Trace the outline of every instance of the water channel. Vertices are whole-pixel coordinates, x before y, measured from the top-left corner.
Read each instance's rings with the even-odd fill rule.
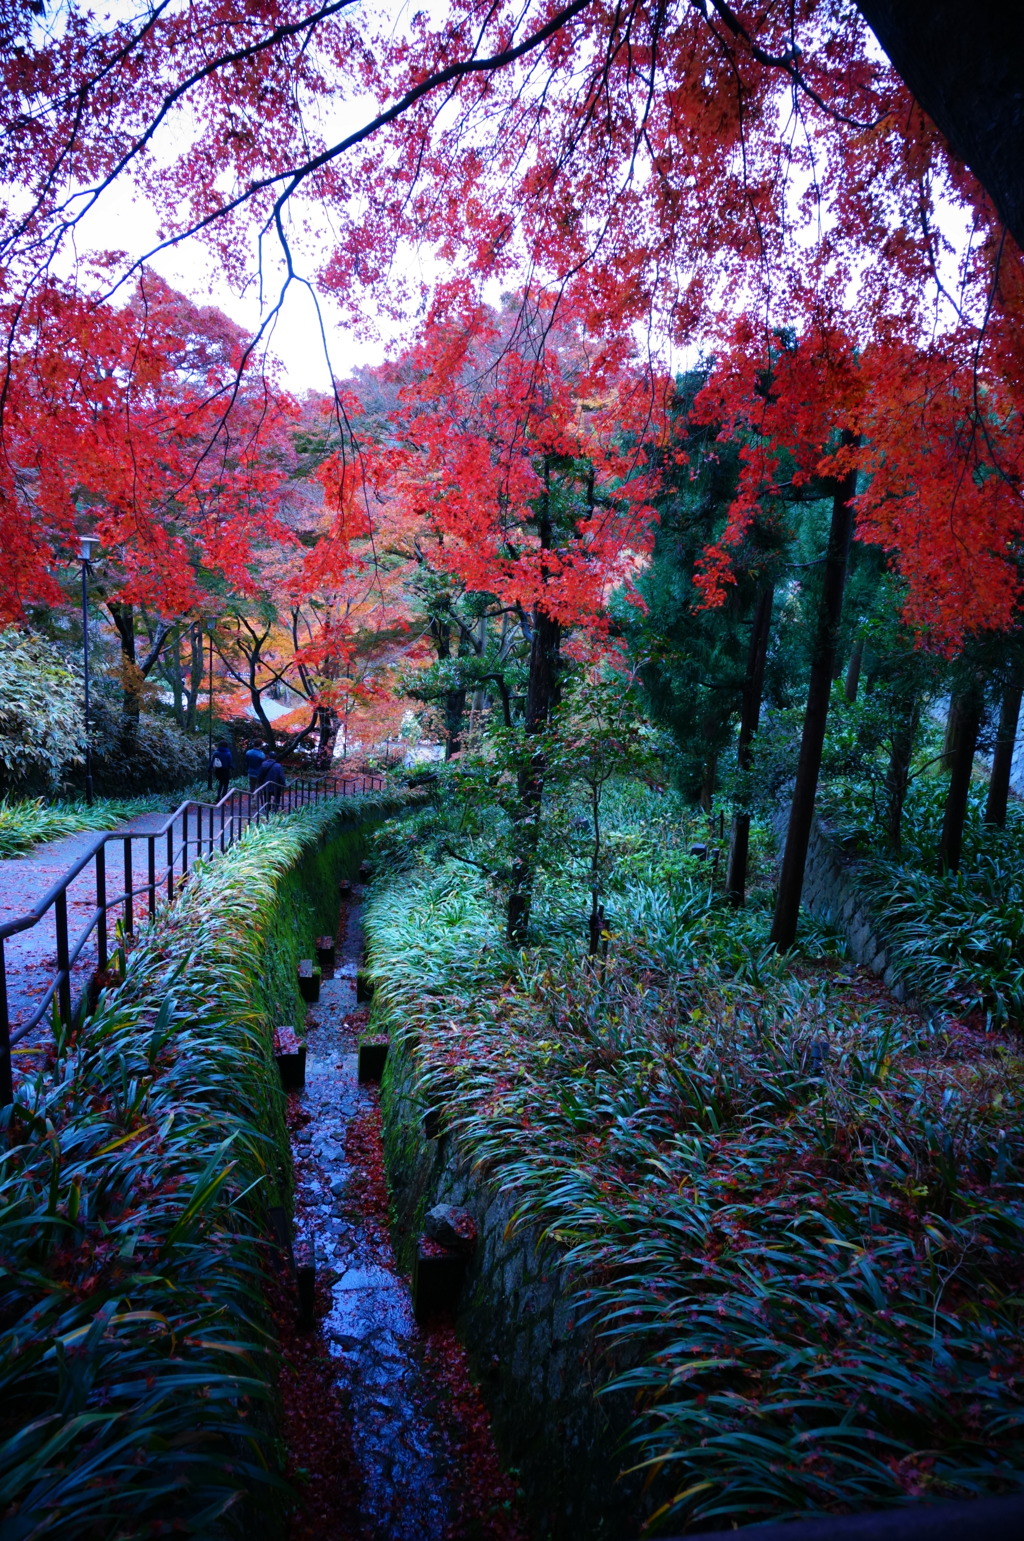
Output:
[[[519,1535],[507,1495],[515,1491],[489,1447],[481,1457],[493,1501],[505,1499],[493,1524],[478,1514],[467,1521],[465,1459],[480,1469],[481,1451],[460,1449],[460,1432],[448,1418],[448,1403],[476,1395],[464,1366],[456,1365],[456,1385],[446,1383],[459,1348],[450,1327],[428,1332],[415,1323],[409,1286],[398,1269],[389,1234],[379,1127],[379,1088],[358,1082],[358,1033],[367,1009],[356,1005],[356,976],[362,954],[361,891],[357,886],[341,910],[334,971],[324,970],[319,1003],[308,1010],[305,1090],[289,1097],[296,1185],[294,1233],[297,1245],[313,1240],[319,1281],[317,1330],[324,1338],[356,1476],[358,1523],[365,1541],[460,1541],[464,1536]],[[489,1425],[480,1402],[477,1419],[489,1445]]]

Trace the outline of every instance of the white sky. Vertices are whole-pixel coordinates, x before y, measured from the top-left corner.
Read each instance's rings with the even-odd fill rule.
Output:
[[[175,288],[199,304],[213,304],[251,333],[256,331],[262,319],[256,283],[241,296],[227,283],[214,254],[194,238],[157,254],[148,265]],[[285,386],[297,395],[307,390],[329,391],[331,380],[313,300],[304,286],[292,285],[275,323],[269,351],[281,362]],[[158,245],[156,213],[148,201],[123,180],[105,191],[94,210],[84,219],[77,232],[77,250],[80,257],[99,250],[122,249],[134,257]],[[386,342],[371,343],[353,337],[341,324],[329,296],[319,295],[333,370],[339,379],[348,376],[356,365],[379,363],[385,354]],[[268,301],[277,298],[276,289]]]
[[[330,390],[331,374],[342,380],[358,366],[379,363],[389,351],[395,351],[404,339],[388,321],[379,326],[376,341],[354,336],[343,324],[329,295],[318,296],[327,336],[328,362],[313,299],[304,285],[291,286],[269,341],[269,350],[280,362],[285,386],[294,393]],[[262,320],[258,290],[254,281],[244,294],[237,294],[227,282],[214,254],[200,241],[192,239],[159,253],[149,263],[166,281],[197,303],[215,305],[252,334]],[[149,202],[125,179],[107,190],[77,230],[77,252],[83,257],[91,251],[121,249],[136,257],[158,245],[158,217]],[[319,125],[335,140],[373,115],[374,104],[365,97],[330,104],[332,123]],[[372,30],[390,17],[391,26],[400,29],[412,8],[408,0],[363,0],[356,8],[365,14]],[[159,158],[174,156],[178,136],[189,137],[195,130],[194,120],[185,115],[166,123],[156,150]],[[700,348],[683,349],[668,360],[670,367],[687,367]],[[409,276],[434,278],[428,253],[407,253],[406,262],[426,264],[427,271]],[[959,209],[953,220],[954,244],[962,248],[967,232]],[[428,0],[416,8],[443,15],[447,0]],[[311,275],[324,253],[306,252]],[[265,299],[268,307],[277,300],[276,274]],[[303,259],[302,242],[295,243],[295,259],[300,271]],[[955,264],[946,260],[947,277],[955,282]],[[318,117],[317,103],[310,103],[310,117]],[[793,185],[789,194],[795,199],[800,189]]]

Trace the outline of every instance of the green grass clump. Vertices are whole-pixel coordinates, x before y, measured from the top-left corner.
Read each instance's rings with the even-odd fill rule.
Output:
[[[11,802],[6,798],[0,799],[0,859],[25,854],[38,844],[85,831],[101,831],[115,828],[120,824],[142,813],[167,810],[170,805],[167,793],[123,799],[97,798],[91,807],[82,802],[47,802],[40,798]]]
[[[1019,1028],[1024,1022],[1024,865],[1016,839],[1002,832],[993,835],[991,849],[975,855],[969,868],[944,876],[882,862],[871,864],[858,879],[880,923],[894,972],[921,1002],[954,1014],[984,1013],[997,1025]]]
[[[938,873],[938,847],[948,778],[933,775],[914,784],[907,804],[902,849],[898,859],[872,848],[851,872],[875,919],[877,934],[885,940],[888,963],[912,995],[928,1007],[958,1016],[978,1012],[1000,1027],[1024,1025],[1024,808],[1012,802],[1004,830],[984,824],[985,784],[978,782],[971,789],[960,870],[955,874]],[[836,820],[839,836],[849,829]]]
[[[147,1537],[174,1532],[205,1536],[259,1533],[253,1507],[241,1510],[241,1498],[277,1485],[271,1398],[274,1362],[261,1293],[266,1206],[287,1200],[289,1181],[280,1087],[273,1061],[264,952],[289,872],[324,840],[342,811],[363,813],[369,799],[310,808],[251,830],[223,856],[194,867],[180,899],[145,930],[129,957],[125,982],[57,1052],[48,1069],[23,1084],[0,1122],[6,1144],[0,1165],[0,1513],[4,1537]]]
[[[598,967],[552,940],[515,955],[501,941],[501,917],[481,876],[452,864],[405,872],[373,893],[366,917],[377,1012],[410,1043],[427,1103],[441,1105],[461,1155],[490,1186],[517,1194],[517,1216],[560,1248],[577,1282],[576,1301],[618,1371],[606,1389],[631,1392],[638,1413],[622,1461],[651,1475],[658,1526],[666,1531],[881,1506],[923,1496],[969,1495],[1019,1487],[1024,1463],[1021,1259],[1024,1254],[1024,1061],[1010,1044],[952,1027],[942,1032],[897,1009],[828,963],[799,966],[753,953],[726,937],[726,919],[680,895],[674,919],[652,917],[651,897],[624,890],[609,958]],[[699,948],[682,945],[688,923],[702,936]]]

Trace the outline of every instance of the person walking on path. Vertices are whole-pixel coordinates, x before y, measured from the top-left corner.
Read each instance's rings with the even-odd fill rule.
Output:
[[[266,803],[272,799],[275,812],[280,808],[282,792],[286,785],[286,777],[282,766],[272,756],[264,759],[258,785],[262,802]]]
[[[213,752],[211,758],[210,768],[217,782],[217,802],[226,796],[230,781],[234,773],[234,766],[231,746],[225,738],[218,742]]]
[[[257,745],[251,745],[245,753],[245,766],[249,784],[250,798],[254,797],[261,782],[261,773],[265,758],[263,749]]]

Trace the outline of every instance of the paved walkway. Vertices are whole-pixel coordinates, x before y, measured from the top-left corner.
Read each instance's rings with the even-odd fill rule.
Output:
[[[33,928],[7,938],[4,951],[8,1008],[12,1037],[31,1020],[57,969],[56,915],[52,908]],[[97,840],[98,832],[88,831],[39,846],[22,857],[0,860],[0,924],[28,913]],[[91,861],[68,888],[68,937],[72,954],[97,905],[95,864]],[[14,1081],[36,1063],[50,1038],[49,1012],[14,1050]],[[98,966],[98,940],[94,930],[72,970],[72,1002],[77,1002]],[[169,793],[167,810],[143,814],[108,832],[107,838],[129,834],[146,834],[159,830],[175,806]],[[125,889],[123,848],[113,841],[106,850],[108,900]],[[132,889],[140,889],[148,885],[148,842],[132,841]],[[339,779],[338,791],[357,795],[374,789],[374,778],[356,775]],[[167,866],[166,840],[156,841],[157,903],[167,896],[166,882],[160,884],[159,875]],[[116,947],[115,926],[124,914],[122,908],[108,910],[108,957]],[[133,903],[136,927],[148,915],[148,893],[137,893]],[[189,816],[189,866],[197,857],[195,812]],[[184,837],[180,818],[172,827],[173,847],[178,850]],[[208,817],[203,813],[203,835],[208,836]],[[180,854],[175,861],[180,882]]]
[[[37,846],[23,856],[0,860],[0,922],[12,920],[30,911],[62,875],[93,846],[99,832],[87,831]],[[55,918],[53,909],[33,928],[7,938],[5,948],[7,993],[12,1035],[31,1017],[57,968]],[[68,888],[69,943],[72,949],[96,906],[95,868],[91,861]],[[96,932],[92,933],[73,971],[72,996],[76,1000],[98,965]],[[173,804],[164,811],[144,813],[110,831],[108,835],[143,834],[157,831],[167,819]],[[15,1052],[15,1079],[49,1034],[49,1014]],[[107,895],[122,892],[124,885],[123,847],[116,845],[107,847]],[[148,880],[148,854],[146,841],[132,841],[133,887],[141,886]],[[124,912],[111,910],[108,916],[108,948],[113,952],[116,922]],[[136,925],[147,914],[147,895],[135,898]],[[157,842],[156,872],[166,866],[166,849],[163,841]],[[179,845],[182,834],[180,818],[174,825],[174,842]]]

